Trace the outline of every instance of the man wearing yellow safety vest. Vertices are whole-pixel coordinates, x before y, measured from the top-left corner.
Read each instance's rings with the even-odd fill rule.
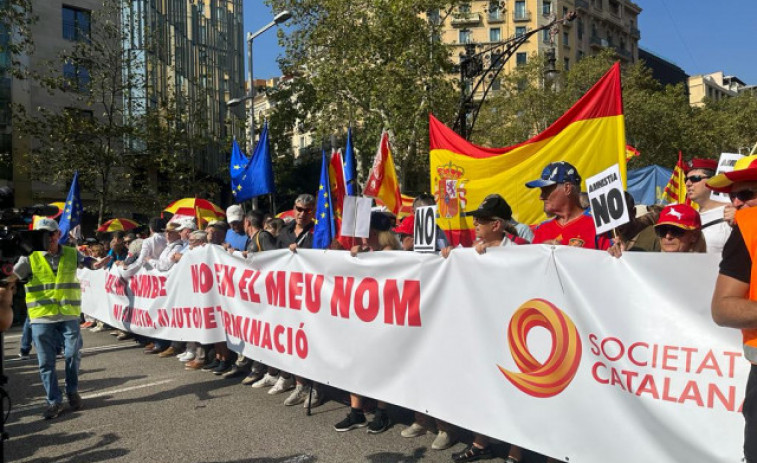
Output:
[[[83,258],[74,247],[64,247],[59,245],[60,231],[55,220],[44,218],[35,223],[35,230],[46,230],[51,234],[47,251],[36,251],[27,257],[23,255],[14,267],[14,274],[20,281],[26,281],[26,302],[32,330],[32,337],[37,353],[41,379],[46,391],[48,406],[43,415],[46,420],[57,417],[63,409],[62,398],[56,371],[56,354],[61,338],[64,342],[66,392],[70,408],[76,411],[82,407],[82,401],[78,391],[78,376],[82,341],[80,331],[79,322],[81,293],[76,271]]]
[[[707,181],[707,186],[713,190],[729,194],[735,214],[733,230],[723,249],[719,275],[716,283],[711,307],[713,319],[718,325],[742,329],[744,357],[752,363],[746,387],[743,413],[745,420],[745,431],[744,454],[748,463],[757,463],[757,266],[753,266],[753,257],[757,251],[757,188],[757,155],[745,157],[736,162],[733,171],[715,176]]]

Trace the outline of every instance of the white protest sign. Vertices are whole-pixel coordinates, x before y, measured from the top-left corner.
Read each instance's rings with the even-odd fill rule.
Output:
[[[586,179],[586,185],[597,235],[613,229],[630,221],[624,194],[619,165],[616,164],[598,174]]]
[[[341,235],[353,237],[368,238],[370,226],[370,217],[372,201],[370,198],[351,196],[344,196],[341,231]]]
[[[716,175],[727,172],[731,172],[734,168],[735,163],[744,156],[737,153],[721,153],[717,168]],[[731,201],[727,193],[720,193],[713,191],[711,194],[711,200],[730,203]]]
[[[419,252],[434,252],[435,250],[437,228],[436,221],[437,206],[427,206],[425,207],[418,207],[415,212],[414,221],[414,251]]]

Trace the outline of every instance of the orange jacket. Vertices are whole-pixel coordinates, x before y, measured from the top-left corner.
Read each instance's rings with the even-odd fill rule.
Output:
[[[753,301],[757,301],[757,265],[754,265],[754,259],[757,254],[757,207],[753,207],[743,209],[736,211],[735,220],[738,225],[750,256],[752,256],[752,264],[749,291],[749,299]],[[742,329],[743,341],[743,346],[745,358],[754,364],[757,364],[757,329]]]

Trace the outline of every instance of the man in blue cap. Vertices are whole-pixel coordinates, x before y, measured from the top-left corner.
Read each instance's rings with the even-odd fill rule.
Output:
[[[527,188],[540,188],[540,194],[539,198],[544,204],[544,212],[553,218],[542,223],[535,229],[532,244],[556,244],[604,250],[610,247],[610,242],[605,236],[597,236],[593,220],[590,216],[585,214],[580,202],[580,192],[581,178],[576,168],[567,162],[561,161],[549,164],[545,167],[539,179],[526,183]]]

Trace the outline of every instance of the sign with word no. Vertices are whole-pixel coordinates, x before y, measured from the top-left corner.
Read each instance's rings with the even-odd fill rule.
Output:
[[[586,179],[586,186],[597,235],[613,229],[630,221],[618,163],[598,174]]]

